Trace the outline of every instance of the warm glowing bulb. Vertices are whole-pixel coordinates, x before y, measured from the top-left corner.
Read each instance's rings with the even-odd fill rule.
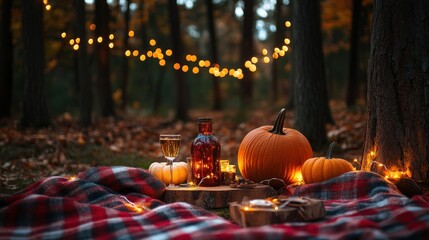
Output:
[[[88,40],[88,44],[92,45],[93,43],[93,39],[91,38],[89,39]]]
[[[151,46],[155,46],[156,44],[156,40],[152,39],[149,41],[149,43]]]
[[[175,70],[179,70],[180,68],[180,64],[179,63],[175,63],[173,66],[173,67]]]
[[[159,65],[161,66],[165,66],[166,62],[164,59],[160,59],[162,60],[159,60]]]
[[[358,162],[358,160],[356,159],[352,160],[355,162]]]
[[[270,62],[270,58],[266,56],[266,58],[265,56],[263,60],[264,62],[265,63],[269,63]]]
[[[152,57],[153,56],[153,52],[149,50],[149,52],[148,50],[146,54],[148,57]]]
[[[165,51],[165,53],[167,56],[171,56],[172,54],[172,50],[168,49]]]
[[[76,43],[73,47],[74,50],[78,50],[79,49],[79,45],[77,44]]]
[[[289,51],[288,50],[288,47],[286,46],[282,46],[282,50],[285,52]]]
[[[162,53],[162,49],[161,48],[157,48],[156,47],[155,52],[160,53]]]
[[[205,60],[205,67],[209,67],[211,63],[210,62],[209,60]]]
[[[240,73],[237,78],[240,80],[244,78],[244,75],[241,73]]]
[[[62,38],[65,38],[67,34],[65,33],[67,32],[63,32],[61,35]]]
[[[285,55],[285,51],[281,50],[278,52],[279,55],[283,57]]]
[[[284,42],[286,45],[290,44],[290,39],[289,38],[286,38],[285,37]]]
[[[276,53],[273,53],[272,57],[274,58],[272,59],[277,59],[279,57],[278,53],[274,52]]]
[[[76,38],[75,41],[75,42],[79,44],[80,42],[80,38]]]
[[[197,67],[193,67],[192,71],[194,74],[198,74],[199,72],[199,68]]]
[[[109,37],[110,40],[113,40],[114,38],[114,34],[110,34]]]
[[[187,54],[185,58],[188,62],[189,61],[191,60],[191,55]]]
[[[128,36],[132,38],[133,36],[134,38],[135,32],[132,30],[131,30],[128,32]]]
[[[43,0],[44,5],[47,5],[48,4],[48,0]]]
[[[256,65],[251,65],[249,69],[251,72],[255,72],[257,68],[256,69]]]
[[[137,57],[139,55],[139,51],[138,50],[134,50],[132,54],[133,54],[134,57]]]
[[[131,51],[130,50],[126,50],[125,52],[125,56],[129,57],[131,55]]]
[[[379,163],[379,167],[383,167],[383,164]]]
[[[252,63],[250,61],[246,61],[244,65],[246,68],[249,68]]]
[[[291,22],[290,21],[287,21],[286,20],[285,25],[287,28],[291,27]]]
[[[252,57],[251,60],[252,63],[256,64],[258,62],[258,58],[256,57]]]
[[[104,40],[103,39],[101,36],[97,38],[97,42],[100,43]]]
[[[189,68],[187,65],[183,65],[182,68],[183,73],[184,72],[188,72]]]
[[[146,59],[146,57],[143,53],[140,57],[141,62],[142,61],[145,61]]]
[[[114,43],[109,43],[109,48],[112,48],[110,49],[114,48]]]
[[[197,56],[196,55],[192,55],[191,57],[191,61],[194,62],[198,61],[197,60]]]
[[[51,8],[51,5],[46,5],[45,8],[48,12]]]
[[[263,56],[264,55],[267,55],[268,53],[267,49],[264,48],[262,51]]]
[[[229,75],[232,76],[234,76],[235,70],[234,69],[230,69],[229,71]]]
[[[274,52],[277,53],[281,50],[277,47],[275,49],[274,47]]]
[[[90,24],[90,26],[89,27],[91,31],[94,31],[96,29],[96,25],[94,24]]]
[[[200,67],[204,67],[205,63],[204,60],[200,60],[198,64]]]
[[[74,39],[70,39],[69,42],[70,45],[74,45],[75,43]]]
[[[159,56],[157,58],[161,60],[162,59],[164,58],[164,54],[160,53],[156,54]]]

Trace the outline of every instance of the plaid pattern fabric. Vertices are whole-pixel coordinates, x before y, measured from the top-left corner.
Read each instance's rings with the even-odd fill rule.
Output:
[[[94,167],[82,173],[74,180],[58,177],[44,179],[30,186],[21,192],[14,195],[0,195],[0,239],[176,239],[362,239],[426,239],[429,235],[429,196],[419,195],[410,199],[400,194],[394,186],[379,175],[365,172],[350,172],[325,182],[301,186],[296,189],[293,195],[323,199],[327,212],[327,217],[319,221],[311,222],[287,223],[251,228],[243,228],[203,209],[184,203],[163,204],[160,200],[165,189],[164,185],[143,169],[120,167]]]

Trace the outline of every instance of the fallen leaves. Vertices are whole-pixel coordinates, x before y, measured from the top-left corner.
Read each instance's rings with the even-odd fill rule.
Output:
[[[166,123],[166,119],[159,117],[124,117],[120,119],[108,118],[96,120],[92,126],[86,129],[81,128],[74,117],[66,113],[54,120],[52,127],[38,130],[18,130],[16,121],[7,121],[0,130],[0,192],[13,192],[41,178],[49,176],[69,176],[95,165],[104,164],[112,164],[131,165],[131,161],[136,161],[132,163],[140,167],[145,161],[147,165],[154,161],[163,161],[158,141],[159,133],[180,133],[183,140],[178,161],[186,161],[186,157],[190,155],[190,146],[198,131],[196,120],[198,116],[211,116],[214,120],[213,129],[214,135],[218,137],[222,147],[222,158],[235,162],[240,142],[247,133],[258,127],[271,124],[277,115],[277,111],[265,110],[252,111],[252,115],[244,122],[236,122],[238,113],[225,111],[221,112],[192,112],[191,117],[196,121]],[[329,140],[338,140],[344,155],[336,154],[351,161],[359,156],[364,138],[364,133],[366,126],[366,116],[364,111],[350,112],[346,111],[344,105],[336,103],[331,106],[335,124],[327,126],[327,132]],[[293,117],[293,111],[287,115],[285,127],[292,127]],[[115,157],[120,158],[119,162],[110,161]],[[125,154],[134,154],[132,159]]]

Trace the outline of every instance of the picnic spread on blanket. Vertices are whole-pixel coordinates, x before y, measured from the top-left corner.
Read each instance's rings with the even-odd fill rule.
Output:
[[[380,175],[364,171],[353,171],[323,182],[298,186],[291,197],[317,199],[323,202],[326,212],[325,218],[307,222],[287,222],[255,227],[244,228],[233,222],[218,216],[207,210],[182,202],[166,204],[161,201],[166,186],[143,168],[119,167],[93,167],[72,178],[54,177],[43,179],[29,186],[17,194],[0,196],[0,238],[34,238],[63,239],[67,238],[80,239],[97,238],[112,239],[116,238],[191,239],[233,239],[237,237],[255,239],[278,239],[291,238],[312,239],[353,238],[386,239],[394,238],[409,239],[424,239],[429,232],[429,196],[419,195],[409,198],[401,194],[395,186]]]
[[[198,122],[199,133],[192,143],[191,155],[186,162],[174,162],[180,150],[181,140],[180,134],[161,133],[159,140],[166,163],[152,163],[148,169],[123,166],[102,166],[92,167],[73,177],[54,176],[43,179],[12,195],[0,194],[0,239],[140,239],[144,238],[161,239],[279,239],[290,238],[297,239],[425,239],[429,233],[429,195],[425,195],[414,181],[402,172],[397,176],[389,173],[358,170],[347,160],[331,157],[336,142],[331,143],[326,157],[313,157],[312,149],[305,136],[293,129],[283,127],[285,112],[282,108],[273,126],[263,126],[248,133],[240,144],[237,159],[240,177],[237,176],[237,166],[222,158],[219,142],[212,132],[212,118],[200,118]],[[224,218],[212,212],[216,208],[229,208],[230,218]]]

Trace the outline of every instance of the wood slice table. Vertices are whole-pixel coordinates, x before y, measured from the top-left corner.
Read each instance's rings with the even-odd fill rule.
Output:
[[[228,186],[204,187],[193,187],[167,188],[164,197],[164,203],[182,202],[186,202],[196,206],[201,207],[206,209],[225,208],[229,207],[228,203],[233,202],[241,202],[242,198],[246,197],[249,199],[263,199],[274,196],[277,196],[277,192],[271,187],[266,185],[258,185],[253,188],[231,188]]]

